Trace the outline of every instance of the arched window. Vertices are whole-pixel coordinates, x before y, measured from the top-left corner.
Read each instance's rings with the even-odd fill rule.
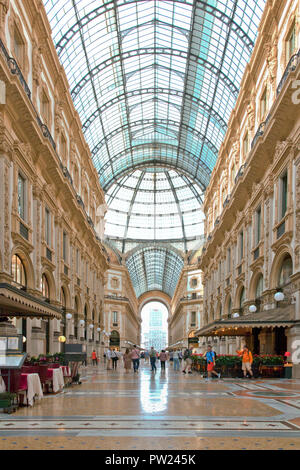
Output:
[[[26,273],[24,265],[21,259],[18,255],[14,254],[12,258],[12,274],[14,282],[15,282],[20,285],[26,287],[27,283],[26,277]]]
[[[282,263],[279,275],[278,281],[279,287],[281,287],[285,285],[289,282],[289,279],[293,272],[293,264],[290,255],[287,255],[284,259]]]
[[[63,306],[61,307],[66,308],[66,298],[64,289],[62,286],[61,291],[61,300],[60,298],[62,305]]]
[[[43,273],[41,282],[42,286],[42,295],[47,299],[51,298],[50,297],[50,293],[49,284],[47,278],[45,274],[44,275]]]
[[[78,323],[79,305],[78,298],[79,297],[75,296],[74,305],[74,335],[76,339],[80,339],[78,337]]]
[[[245,287],[242,287],[242,289],[240,295],[240,304],[239,306],[241,314],[243,310],[244,309],[245,295]]]
[[[263,277],[264,276],[260,275],[257,281],[255,293],[255,299],[260,299],[261,296],[264,288],[263,283]]]
[[[241,291],[240,298],[240,303],[239,308],[242,309],[243,309],[244,304],[245,300],[245,288],[243,287]]]
[[[120,336],[118,331],[114,330],[111,332],[110,339],[110,347],[119,348],[120,346]]]
[[[227,315],[229,316],[231,315],[232,305],[232,301],[230,296],[229,299],[227,303]]]
[[[85,324],[84,337],[86,341],[87,339],[87,326],[88,328],[87,321],[87,307],[85,304],[84,311],[84,320]]]

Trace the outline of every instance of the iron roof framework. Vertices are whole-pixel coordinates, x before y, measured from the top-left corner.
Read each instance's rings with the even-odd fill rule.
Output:
[[[229,118],[237,98],[242,77],[254,45],[265,0],[44,0],[59,58],[65,69],[70,85],[72,97],[83,124],[83,129],[102,186],[107,193],[112,187],[119,200],[125,197],[126,187],[122,198],[120,186],[127,180],[127,176],[137,171],[147,171],[147,167],[154,167],[165,175],[172,169],[180,173],[196,196],[205,190],[216,161],[219,149],[225,135]],[[140,239],[138,235],[130,234],[130,223],[134,218],[134,205],[142,184],[138,181],[126,220],[121,252],[125,250],[126,237]],[[177,212],[181,218],[182,238],[189,236],[181,213],[180,200],[175,198]],[[109,202],[114,203],[109,192]],[[178,233],[174,234],[174,239],[178,239]],[[119,228],[114,235],[119,236]]]

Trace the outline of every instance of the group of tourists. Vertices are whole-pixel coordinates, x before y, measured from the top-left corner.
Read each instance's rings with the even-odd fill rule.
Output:
[[[156,361],[160,360],[160,367],[162,372],[166,370],[166,362],[169,360],[173,362],[174,371],[179,371],[181,363],[184,359],[184,366],[182,370],[182,373],[192,374],[192,351],[187,348],[183,353],[179,350],[174,350],[169,353],[165,350],[161,350],[159,354],[152,346],[150,351],[141,351],[135,344],[132,349],[127,348],[124,354],[117,350],[116,349],[108,348],[104,354],[104,363],[107,363],[107,370],[116,370],[118,361],[123,360],[124,369],[126,374],[133,367],[134,374],[138,372],[140,364],[140,360],[144,360],[145,363],[149,363],[150,359],[151,372],[157,372]],[[208,345],[207,350],[202,357],[206,360],[207,380],[211,379],[213,375],[220,378],[221,374],[215,371],[216,361],[216,354],[210,345]],[[249,373],[250,377],[253,378],[252,366],[253,358],[252,353],[245,344],[242,350],[236,350],[237,354],[242,357],[242,367],[244,378]],[[93,365],[98,365],[98,359],[95,351],[93,351],[91,356]]]

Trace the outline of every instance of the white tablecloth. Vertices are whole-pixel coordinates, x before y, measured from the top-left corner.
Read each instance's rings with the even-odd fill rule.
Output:
[[[64,385],[64,380],[63,373],[61,368],[55,368],[57,369],[53,369],[53,392],[57,392],[62,389],[63,389]]]
[[[35,396],[39,401],[43,397],[43,393],[39,376],[37,373],[27,374],[27,399],[28,405],[33,406],[33,400]]]
[[[70,377],[71,373],[70,368],[67,366],[63,366],[59,367],[62,369],[63,376],[66,377]]]
[[[2,377],[0,375],[0,393],[3,392],[7,391],[6,390],[5,382],[4,381]]]

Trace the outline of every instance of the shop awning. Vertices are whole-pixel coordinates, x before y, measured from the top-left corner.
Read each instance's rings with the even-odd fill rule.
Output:
[[[33,296],[24,290],[19,289],[9,284],[1,283],[0,286],[0,317],[5,317],[44,318],[50,318],[62,319],[62,311],[60,308],[56,307],[45,301],[37,298]]]
[[[295,320],[295,305],[290,305],[284,308],[278,308],[261,312],[241,316],[237,318],[232,318],[221,320],[217,320],[196,331],[194,336],[211,336],[215,335],[222,336],[235,336],[242,335],[245,329],[256,328],[279,327],[290,327],[296,324],[300,324],[300,321]]]

